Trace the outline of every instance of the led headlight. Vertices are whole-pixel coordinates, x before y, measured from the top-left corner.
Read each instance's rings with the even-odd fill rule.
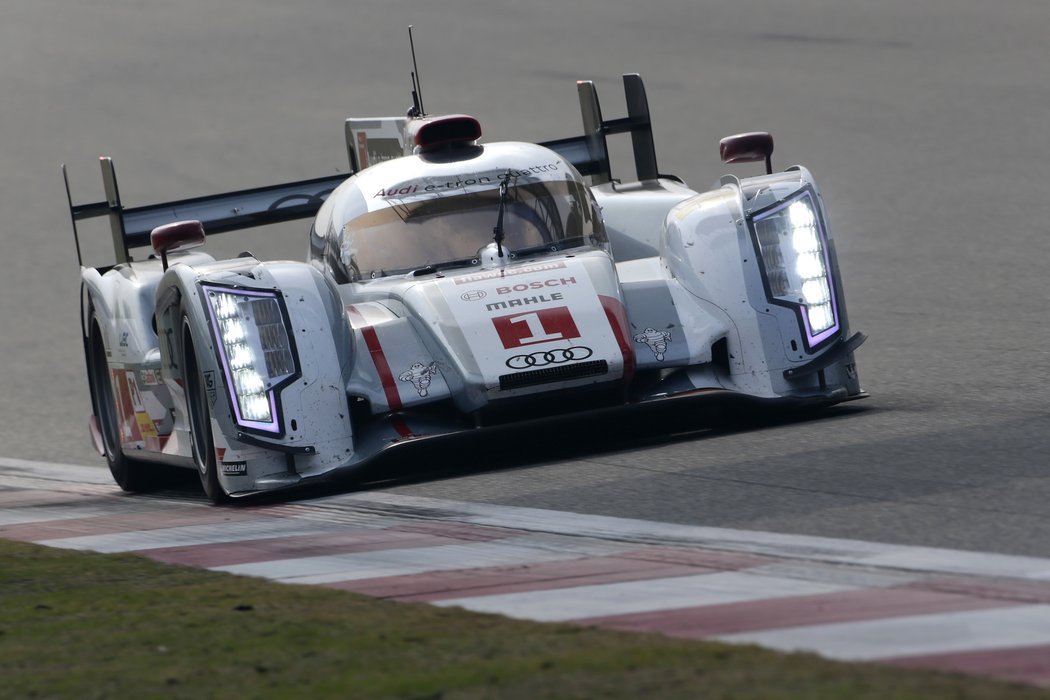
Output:
[[[243,428],[274,433],[282,433],[275,390],[298,374],[295,355],[280,297],[274,292],[201,285],[210,310],[212,330],[216,339],[236,422]]]
[[[795,308],[799,316],[807,348],[813,349],[839,330],[837,306],[831,276],[826,234],[817,209],[812,190],[805,189],[788,199],[753,215],[750,220],[763,271],[765,287],[770,301]]]

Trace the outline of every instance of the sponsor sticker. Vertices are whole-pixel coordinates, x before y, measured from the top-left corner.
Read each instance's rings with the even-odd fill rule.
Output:
[[[216,380],[215,371],[211,370],[203,371],[204,382],[209,404],[214,405],[217,397],[216,392]]]
[[[551,173],[556,174],[561,171],[561,161],[542,163],[519,169],[484,171],[448,177],[426,177],[395,183],[382,187],[373,195],[371,199],[392,199],[403,200],[423,196],[431,196],[460,191],[466,192],[492,189],[504,180],[517,180],[534,181],[552,178]]]
[[[145,386],[159,386],[162,382],[160,372],[152,369],[145,369],[140,371],[140,375]]]
[[[667,345],[672,340],[670,332],[663,330],[658,330],[651,327],[647,327],[640,333],[634,335],[633,339],[635,343],[639,343],[647,345],[654,355],[656,360],[662,362],[665,358],[665,354],[667,350]]]
[[[416,362],[411,365],[409,369],[399,374],[398,379],[403,382],[410,382],[420,397],[424,397],[428,396],[428,390],[434,376],[438,371],[435,361],[427,364]]]
[[[546,289],[552,287],[571,285],[576,285],[576,279],[574,276],[564,277],[552,278],[512,284],[509,284],[496,287],[496,294],[502,295],[527,292]]]
[[[552,350],[538,351],[526,354],[515,355],[507,359],[505,363],[507,367],[513,370],[522,370],[585,360],[593,355],[593,349],[583,346],[571,346],[566,348],[557,348]]]
[[[499,377],[509,373],[609,357],[607,350],[622,347],[615,335],[607,313],[587,270],[585,262],[579,259],[555,258],[506,267],[487,269],[442,279],[437,283],[469,346],[472,357],[489,387],[498,385]]]
[[[247,472],[247,465],[246,461],[240,461],[236,462],[221,462],[221,471],[223,475],[232,476],[245,475]]]
[[[550,294],[540,294],[535,296],[515,298],[502,301],[496,301],[485,305],[486,310],[491,311],[531,305],[544,304],[552,302],[564,300],[564,295],[558,292]]]
[[[468,284],[481,281],[527,274],[542,271],[564,269],[567,264],[563,261],[553,261],[555,262],[542,263],[514,268],[494,270],[459,276],[453,279],[456,285]]]
[[[491,319],[504,348],[509,349],[542,343],[567,340],[580,337],[580,332],[568,307],[562,306],[550,308],[540,309],[523,313],[495,317]]]

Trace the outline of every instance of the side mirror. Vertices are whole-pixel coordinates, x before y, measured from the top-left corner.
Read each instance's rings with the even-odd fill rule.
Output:
[[[151,245],[155,252],[161,256],[164,271],[168,269],[167,254],[171,252],[198,247],[204,244],[206,236],[202,223],[196,220],[191,220],[172,223],[160,226],[151,230],[150,239]]]
[[[719,146],[721,160],[726,163],[731,163],[765,161],[767,174],[772,174],[771,157],[774,147],[773,138],[769,132],[748,132],[727,137],[722,139]]]

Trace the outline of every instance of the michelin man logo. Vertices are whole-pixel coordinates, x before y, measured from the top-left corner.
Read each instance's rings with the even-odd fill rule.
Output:
[[[432,362],[426,365],[418,362],[412,364],[409,369],[401,373],[398,377],[400,381],[411,382],[420,397],[426,397],[428,394],[428,388],[431,383],[433,375],[437,372],[436,363]]]
[[[634,336],[634,341],[638,343],[643,343],[647,345],[654,354],[657,361],[663,362],[668,343],[672,340],[670,332],[647,327],[643,332]]]

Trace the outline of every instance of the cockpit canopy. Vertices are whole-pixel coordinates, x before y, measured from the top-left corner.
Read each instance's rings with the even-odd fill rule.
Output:
[[[580,246],[605,246],[607,240],[596,203],[579,174],[564,161],[550,162],[558,156],[539,147],[519,143],[505,152],[499,147],[512,144],[496,144],[477,149],[478,156],[456,163],[461,173],[466,165],[473,166],[469,175],[444,174],[450,164],[415,163],[416,170],[407,178],[390,178],[383,171],[396,167],[400,175],[409,176],[405,169],[415,157],[376,166],[359,174],[358,197],[347,198],[367,205],[343,209],[343,224],[338,231],[338,262],[331,260],[346,281],[358,281],[409,272],[479,264],[479,251],[493,242],[497,221],[501,221],[503,249],[511,259]],[[547,159],[542,166],[528,165],[539,152]],[[512,167],[505,167],[507,153],[515,155]],[[501,195],[502,183],[506,183],[505,194]],[[519,160],[523,154],[530,156],[529,160]]]
[[[492,242],[499,215],[500,195],[497,186],[492,189],[396,205],[368,213],[347,223],[343,230],[343,262],[347,265],[350,280],[405,273],[420,268],[476,264],[479,250]],[[604,234],[584,186],[571,180],[508,184],[502,220],[503,248],[513,257],[604,242]]]

